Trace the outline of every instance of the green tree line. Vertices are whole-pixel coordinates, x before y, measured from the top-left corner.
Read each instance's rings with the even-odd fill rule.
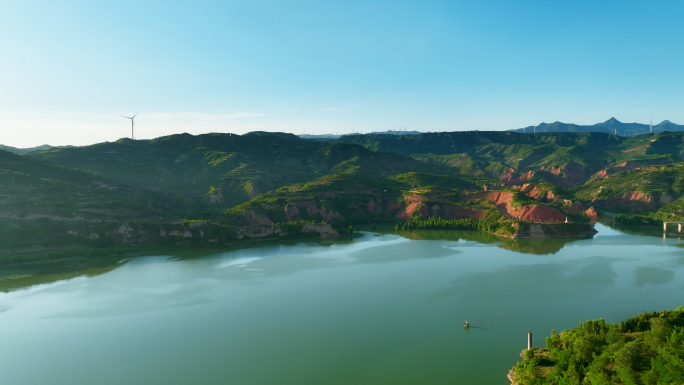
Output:
[[[412,219],[395,225],[395,230],[476,230],[490,232],[494,232],[501,226],[501,222],[495,221],[481,220],[473,218],[455,219],[449,220],[437,217],[433,217],[423,220],[418,220]]]
[[[515,366],[511,372],[514,381],[519,384],[596,385],[621,384],[638,385],[651,385],[680,384],[684,383],[684,308],[680,307],[675,310],[646,313],[615,324],[607,324],[604,319],[588,320],[577,327],[557,333],[554,329],[546,340],[546,349],[532,349],[525,352],[524,359]]]

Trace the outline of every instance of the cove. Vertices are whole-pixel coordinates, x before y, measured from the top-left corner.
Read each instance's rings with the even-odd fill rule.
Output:
[[[379,384],[507,384],[506,374],[526,345],[527,331],[533,330],[535,346],[542,346],[551,329],[570,328],[587,319],[602,318],[614,323],[647,310],[672,309],[683,304],[684,255],[680,240],[627,234],[598,224],[595,237],[581,240],[509,242],[471,232],[378,234],[366,233],[350,242],[309,242],[253,248],[188,259],[160,255],[136,258],[96,276],[83,276],[0,293],[0,370],[5,384]],[[471,328],[463,329],[463,320],[469,320]]]

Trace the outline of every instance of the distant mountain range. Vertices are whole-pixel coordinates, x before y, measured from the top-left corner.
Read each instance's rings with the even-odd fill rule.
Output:
[[[344,136],[369,135],[416,135],[423,134],[426,132],[414,131],[388,130],[386,131],[376,131],[364,134],[356,133],[340,135],[334,134],[324,134],[318,135],[306,134],[296,135],[299,137],[305,139],[315,139],[322,140],[333,139],[337,139]]]
[[[579,125],[571,123],[553,122],[555,123],[542,123],[536,126],[532,126],[511,130],[512,132],[527,133],[531,133],[552,132],[556,133],[565,132],[595,132],[606,133],[621,136],[635,136],[651,132],[651,126],[647,124],[633,123],[623,123],[613,117],[604,122],[591,125]],[[652,133],[684,131],[684,125],[680,125],[673,123],[668,120],[665,120],[660,123],[652,126]]]
[[[613,117],[604,122],[591,125],[580,125],[572,123],[555,122],[551,123],[540,123],[539,125],[509,130],[510,132],[527,133],[546,133],[550,132],[554,133],[571,132],[596,132],[628,137],[644,134],[651,132],[651,128],[649,124],[633,123],[623,123]],[[393,135],[397,136],[406,135],[417,135],[424,134],[426,132],[414,131],[388,130],[386,131],[378,131],[362,134],[357,133],[340,135],[334,134],[322,134],[318,135],[306,134],[296,135],[300,138],[326,141],[339,139],[345,137],[350,137],[366,135]],[[51,146],[46,144],[41,146],[26,148],[17,148],[0,144],[0,150],[6,151],[21,155],[33,152],[38,152],[48,150],[54,148],[67,148],[75,146]],[[673,123],[668,120],[665,120],[660,123],[652,126],[652,133],[673,132],[677,132],[684,131],[684,125]]]
[[[528,126],[523,128],[513,129],[508,131],[522,133],[546,133],[551,132],[555,133],[568,132],[596,132],[628,137],[649,133],[675,132],[684,131],[684,125],[679,125],[666,120],[652,126],[652,132],[650,124],[632,123],[623,123],[613,117],[604,122],[591,125],[580,125],[572,123],[555,122],[551,123],[542,123],[536,126]],[[341,135],[331,134],[311,135],[305,134],[297,136],[306,139],[331,140],[352,136],[362,135],[357,133]],[[365,135],[414,135],[425,134],[425,132],[415,131],[404,131],[388,130],[368,133]]]
[[[8,151],[15,154],[22,155],[27,154],[31,152],[36,152],[48,150],[54,148],[64,148],[75,147],[73,146],[56,146],[58,147],[47,145],[47,144],[35,147],[27,148],[17,148],[0,144],[0,150]]]

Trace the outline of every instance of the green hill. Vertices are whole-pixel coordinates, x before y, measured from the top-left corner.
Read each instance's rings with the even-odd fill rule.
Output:
[[[512,369],[509,375],[512,383],[520,385],[535,384],[594,384],[598,385],[619,384],[684,384],[684,309],[680,307],[673,311],[664,311],[648,313],[623,321],[618,324],[608,324],[603,319],[587,321],[572,329],[558,333],[553,329],[551,336],[546,338],[546,349],[531,349],[523,352],[523,360]]]
[[[135,217],[150,211],[145,203],[149,197],[142,193],[91,172],[53,165],[0,150],[0,218],[77,217],[87,219],[106,219]]]
[[[492,178],[514,183],[521,177],[533,182],[550,182],[568,187],[584,182],[594,173],[611,164],[619,152],[616,147],[623,143],[627,139],[611,135],[595,133],[523,134],[509,132],[446,132],[440,133],[405,136],[377,135],[361,135],[354,137],[343,137],[338,141],[357,143],[374,151],[386,151],[413,157],[425,162],[445,164],[464,175]]]
[[[264,191],[268,191],[283,186],[312,179],[317,175],[325,175],[328,171],[311,162],[310,156],[325,145],[318,142],[304,140],[289,134],[257,133],[239,136],[214,134],[194,136],[188,134],[176,135],[150,140],[137,140],[123,139],[113,143],[104,143],[91,146],[67,149],[56,149],[30,154],[32,158],[56,165],[81,169],[109,179],[118,181],[139,191],[153,195],[155,200],[168,207],[172,216],[181,217],[191,213],[219,213],[229,207],[246,201]]]
[[[458,132],[405,135],[351,135],[328,141],[304,139],[291,134],[256,132],[243,135],[217,134],[168,136],[150,140],[127,139],[81,147],[51,148],[19,155],[0,151],[0,214],[6,234],[36,233],[35,243],[49,249],[52,235],[39,239],[44,234],[72,234],[59,242],[89,247],[95,244],[137,244],[178,243],[203,244],[247,237],[282,236],[303,223],[328,223],[339,230],[360,224],[410,222],[410,228],[466,226],[462,220],[473,218],[467,225],[508,236],[571,236],[575,228],[557,224],[568,218],[581,224],[596,215],[587,206],[649,215],[650,221],[683,216],[681,167],[684,156],[684,133],[661,133],[627,138],[603,133],[581,132],[524,134],[511,132]],[[524,224],[549,220],[553,227]],[[30,249],[29,237],[15,247]],[[26,222],[42,218],[58,218],[52,222]],[[13,238],[7,237],[2,245],[9,248]],[[245,234],[247,226],[257,229]]]

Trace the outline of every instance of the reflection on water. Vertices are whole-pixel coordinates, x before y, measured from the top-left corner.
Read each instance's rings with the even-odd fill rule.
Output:
[[[595,238],[574,240],[508,240],[476,232],[406,232],[386,234],[363,233],[352,240],[279,244],[201,255],[154,256],[132,259],[117,267],[0,294],[0,371],[6,384],[204,384],[229,383],[250,385],[279,384],[508,384],[505,375],[526,345],[526,332],[532,330],[539,336],[574,326],[589,318],[603,318],[612,323],[646,311],[678,307],[684,297],[684,255],[677,240],[634,236],[598,224]],[[469,320],[471,329],[463,329],[463,320]]]
[[[565,247],[570,243],[577,241],[579,239],[573,239],[563,238],[561,239],[528,239],[510,240],[500,245],[500,247],[519,253],[525,253],[541,255],[554,254],[556,253]]]
[[[662,269],[662,268],[640,266],[635,269],[635,284],[638,288],[647,284],[654,285],[662,285],[668,283],[674,279],[674,272],[671,270]]]
[[[174,259],[191,261],[200,258],[222,258],[222,264],[228,266],[237,265],[245,268],[249,263],[271,255],[281,253],[288,248],[296,247],[301,250],[301,245],[306,245],[305,253],[322,255],[327,251],[342,247],[350,247],[344,251],[351,255],[352,251],[377,246],[366,242],[374,237],[378,238],[380,234],[368,233],[361,233],[335,239],[313,240],[302,242],[289,240],[279,244],[271,244],[264,246],[249,244],[244,248],[219,254],[206,250],[190,251],[186,250],[174,252],[172,256],[163,256],[139,258],[114,259],[108,264],[91,268],[52,274],[40,274],[11,279],[0,279],[0,291],[10,291],[33,285],[53,282],[80,276],[92,276],[103,274],[119,267],[125,262],[140,263],[161,263]],[[593,237],[572,239],[526,239],[512,240],[477,231],[431,230],[412,230],[386,233],[384,237],[395,234],[391,242],[401,242],[400,238],[417,241],[421,240],[467,242],[469,247],[493,245],[518,253],[545,255],[555,254],[573,243]],[[399,253],[387,252],[364,258],[362,263],[387,263],[401,260],[421,258],[435,258],[450,254],[441,249],[425,250],[426,244],[416,244],[406,243],[396,247],[413,249],[412,253]],[[663,235],[657,230],[640,228],[632,226],[622,226],[610,223],[611,227],[600,223],[595,225],[599,232],[593,238],[604,240],[611,237],[619,237],[621,242],[634,242],[638,244],[644,242],[639,238],[628,238],[625,234],[656,236]],[[321,268],[320,263],[313,261],[307,261],[311,268]],[[239,251],[241,257],[235,258],[226,256]],[[385,237],[383,242],[389,242]]]
[[[504,238],[498,237],[488,233],[477,231],[442,230],[408,230],[406,231],[399,231],[393,232],[401,236],[414,240],[442,240],[457,241],[461,239],[478,242],[485,244],[497,243],[501,242]]]
[[[632,235],[646,236],[655,237],[662,237],[663,233],[662,228],[645,227],[639,226],[627,225],[615,222],[607,222],[604,226],[609,226],[613,229],[620,232]]]
[[[92,277],[112,271],[121,265],[113,261],[110,265],[77,270],[68,272],[32,275],[26,276],[14,277],[10,274],[6,274],[4,275],[10,277],[0,279],[0,292],[7,292],[31,286],[44,284],[62,280],[66,280],[82,276],[87,276]]]
[[[556,238],[534,239],[511,239],[499,237],[492,234],[476,231],[436,230],[413,230],[411,231],[398,231],[397,234],[410,239],[417,240],[447,240],[456,241],[461,240],[473,241],[482,244],[495,244],[503,248],[514,252],[544,255],[556,253],[567,245],[580,239],[591,239],[593,236],[573,238]]]
[[[616,275],[611,265],[617,261],[607,258],[597,257],[590,260],[581,262],[526,265],[510,265],[491,271],[483,271],[460,277],[456,279],[447,287],[430,293],[424,299],[428,301],[440,301],[453,297],[457,297],[462,301],[474,301],[473,306],[477,303],[485,303],[489,306],[507,303],[520,303],[527,300],[533,303],[538,300],[537,291],[544,290],[547,297],[585,297],[615,283]],[[520,277],[530,276],[530,282],[520,281]],[[479,294],[473,298],[473,293]]]

